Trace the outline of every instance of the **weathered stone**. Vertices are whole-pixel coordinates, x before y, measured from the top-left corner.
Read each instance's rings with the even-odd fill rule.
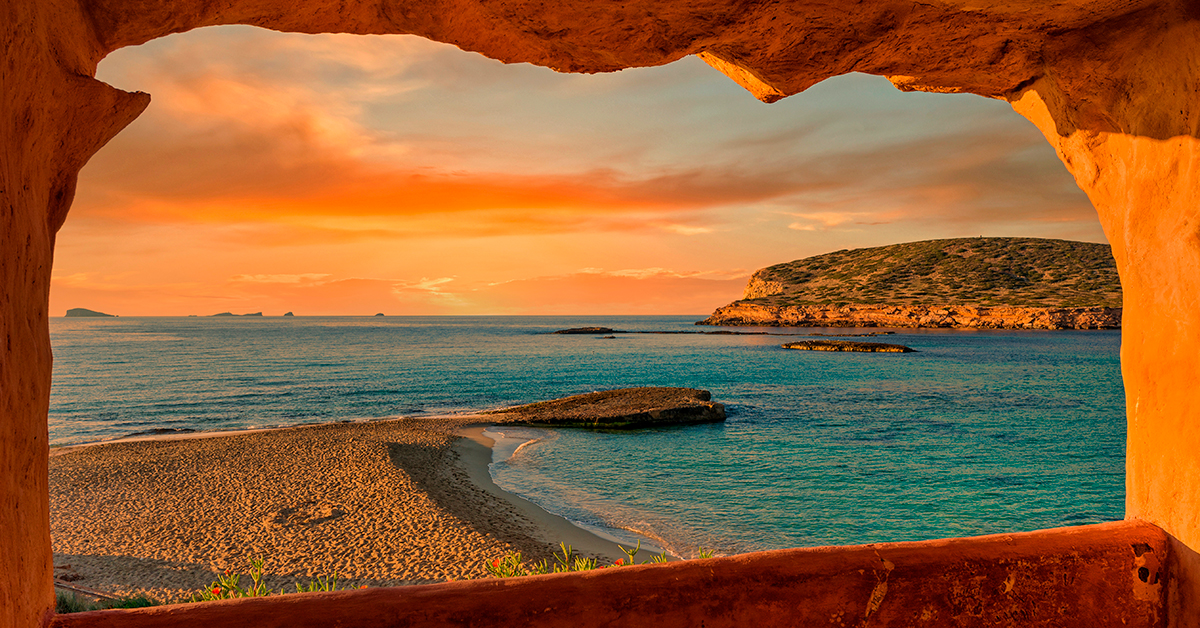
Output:
[[[1064,329],[1120,329],[1122,309],[1097,307],[1083,308],[1052,308],[996,306],[897,306],[877,304],[774,306],[739,301],[720,308],[710,317],[695,324],[702,325],[788,327],[843,327],[1033,329],[1059,330]]]
[[[912,348],[902,345],[895,344],[845,341],[817,340],[808,340],[780,345],[785,349],[836,352],[866,352],[889,353],[902,353],[915,352]]]
[[[723,404],[711,401],[711,395],[707,390],[665,387],[641,387],[595,392],[505,409],[493,412],[496,422],[555,427],[579,427],[595,429],[628,429],[719,422],[726,418]]]

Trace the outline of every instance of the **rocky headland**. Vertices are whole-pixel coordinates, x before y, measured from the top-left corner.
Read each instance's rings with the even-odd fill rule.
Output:
[[[742,299],[717,309],[712,316],[696,324],[739,326],[1033,329],[1119,329],[1121,325],[1121,287],[1109,246],[1102,244],[1027,238],[967,238],[927,241],[864,249],[838,251],[761,269],[751,277]]]
[[[900,306],[871,304],[787,306],[771,306],[739,301],[718,309],[712,316],[697,324],[739,326],[929,328],[1025,329],[1061,330],[1066,329],[1119,329],[1121,325],[1121,308],[1075,308],[956,306]]]
[[[597,429],[628,429],[725,421],[724,404],[711,401],[711,395],[707,390],[667,387],[639,387],[589,393],[489,412],[489,419],[501,423],[556,427],[579,427]]]

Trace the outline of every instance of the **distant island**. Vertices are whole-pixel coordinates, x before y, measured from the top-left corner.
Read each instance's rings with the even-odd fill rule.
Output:
[[[263,316],[262,312],[249,313],[245,314],[234,314],[230,312],[223,312],[217,314],[209,315],[212,317],[233,317],[237,316],[252,317],[261,317]]]
[[[67,310],[65,316],[68,317],[117,317],[117,315],[109,314],[84,308],[73,308]]]
[[[838,251],[763,268],[752,275],[742,299],[720,308],[698,325],[846,327],[1041,329],[1120,329],[1122,291],[1110,247],[1105,244],[1030,238],[978,238],[921,241],[881,247]]]

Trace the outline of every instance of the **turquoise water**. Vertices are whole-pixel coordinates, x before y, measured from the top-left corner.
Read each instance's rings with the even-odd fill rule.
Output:
[[[623,386],[664,385],[706,388],[729,409],[725,424],[613,433],[573,430],[499,429],[515,443],[537,439],[492,467],[497,482],[559,514],[628,539],[632,530],[684,556],[702,546],[729,553],[772,548],[957,536],[1090,523],[1122,517],[1124,496],[1124,402],[1119,370],[1119,332],[1015,332],[902,331],[886,339],[919,349],[912,354],[839,354],[782,350],[780,336],[628,334],[614,340],[547,334],[556,329],[594,324],[629,330],[711,330],[690,324],[700,317],[447,317],[297,318],[171,318],[51,319],[55,364],[50,418],[52,444],[96,441],[154,429],[213,430],[474,411]],[[833,330],[769,330],[784,333],[837,333]]]

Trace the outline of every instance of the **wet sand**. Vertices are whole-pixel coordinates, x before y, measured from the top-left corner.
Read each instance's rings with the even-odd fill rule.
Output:
[[[547,558],[562,540],[584,553],[613,560],[623,556],[616,545],[493,485],[486,466],[491,460],[490,441],[482,436],[482,426],[504,421],[495,415],[346,423],[111,443],[54,449],[50,463],[51,532],[55,551],[55,576],[72,584],[117,594],[144,592],[162,600],[177,601],[214,581],[225,568],[244,573],[251,559],[264,559],[268,586],[277,589],[335,572],[346,586],[393,586],[486,576],[483,564],[514,550],[534,559]]]

